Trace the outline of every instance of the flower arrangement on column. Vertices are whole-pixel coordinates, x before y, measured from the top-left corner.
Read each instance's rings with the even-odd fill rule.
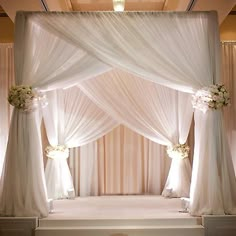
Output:
[[[69,156],[69,149],[64,145],[58,145],[54,146],[47,146],[45,150],[45,152],[46,156],[52,159],[56,159],[63,158],[67,159]]]
[[[12,86],[10,90],[9,91],[8,100],[11,105],[20,110],[24,112],[31,112],[35,110],[39,105],[39,104],[43,107],[47,105],[46,97],[43,93],[38,91],[30,86],[24,85],[19,85],[17,86]]]
[[[175,159],[183,159],[188,157],[190,149],[188,145],[186,144],[174,144],[176,145],[168,146],[167,149],[167,153],[170,158]]]
[[[196,94],[193,95],[193,99],[192,101],[193,107],[203,111],[205,113],[207,110],[212,109],[220,109],[225,106],[227,106],[230,102],[230,98],[229,93],[226,89],[224,85],[216,84],[214,85],[210,85],[209,87],[205,87],[197,91]]]

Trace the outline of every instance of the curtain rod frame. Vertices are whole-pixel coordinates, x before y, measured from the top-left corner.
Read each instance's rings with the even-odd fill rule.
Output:
[[[236,43],[236,40],[221,40],[221,43]]]

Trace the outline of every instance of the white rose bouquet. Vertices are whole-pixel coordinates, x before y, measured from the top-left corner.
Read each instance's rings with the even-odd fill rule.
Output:
[[[177,145],[169,146],[167,148],[167,153],[170,158],[174,158],[183,159],[188,157],[190,149],[188,145],[186,144],[175,144]]]
[[[33,107],[35,107],[35,103],[37,102],[37,96],[36,92],[34,92],[31,86],[19,85],[21,86],[14,86],[10,89],[9,93],[8,98],[9,103],[13,106],[24,111],[29,111],[33,110]]]
[[[41,107],[45,107],[48,104],[47,101],[46,95],[42,92],[38,91],[30,86],[24,85],[20,85],[18,86],[12,86],[9,92],[8,99],[9,103],[13,106],[25,112],[29,112],[35,110],[39,105],[40,103]]]
[[[193,94],[193,99],[192,101],[193,107],[201,110],[204,112],[205,112],[209,109],[219,109],[223,107],[228,105],[230,101],[230,97],[228,92],[224,86],[225,85],[221,85],[217,84],[216,85],[212,85],[209,87],[205,87],[202,89],[197,91],[197,92],[194,96]]]
[[[47,157],[54,159],[65,158],[65,159],[69,157],[69,149],[64,145],[58,145],[56,146],[47,146],[45,150],[45,153]]]

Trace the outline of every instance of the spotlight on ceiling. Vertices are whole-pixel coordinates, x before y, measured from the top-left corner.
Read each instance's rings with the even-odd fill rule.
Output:
[[[113,0],[113,7],[114,11],[115,11],[119,12],[124,11],[125,4],[125,0]]]

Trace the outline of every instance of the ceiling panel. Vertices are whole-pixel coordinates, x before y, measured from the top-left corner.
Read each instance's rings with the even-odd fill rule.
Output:
[[[70,0],[72,7],[73,11],[112,11],[113,9],[113,4],[112,0]],[[125,10],[128,11],[159,11],[163,10],[166,0],[126,0],[125,3]]]

